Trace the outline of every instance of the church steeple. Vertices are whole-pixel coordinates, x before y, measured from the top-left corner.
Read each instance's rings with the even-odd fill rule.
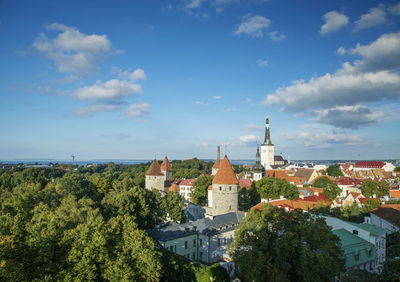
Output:
[[[273,145],[271,141],[270,136],[269,122],[268,113],[266,116],[265,133],[265,137],[263,145]]]

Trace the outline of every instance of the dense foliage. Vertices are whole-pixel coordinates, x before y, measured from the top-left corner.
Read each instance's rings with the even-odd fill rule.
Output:
[[[261,199],[259,194],[256,189],[255,185],[251,185],[251,187],[249,188],[243,187],[239,189],[238,201],[239,207],[238,207],[240,211],[247,211],[252,207],[259,203],[260,203]]]
[[[296,186],[288,182],[284,179],[281,179],[273,177],[263,177],[261,180],[255,181],[252,184],[256,189],[260,197],[266,199],[279,199],[281,195],[288,199],[295,199],[299,197],[299,192]]]
[[[145,230],[167,220],[184,222],[183,199],[177,192],[171,192],[162,197],[157,191],[144,190],[144,174],[150,164],[130,165],[109,164],[86,167],[80,167],[69,165],[58,165],[52,168],[18,168],[0,172],[0,281],[51,281],[57,280],[76,281],[148,281],[167,280],[174,281],[176,275],[169,280],[170,260],[166,261],[161,251],[156,246],[156,242],[150,238]],[[181,269],[187,263],[179,261]],[[192,276],[196,273],[193,269]]]
[[[328,175],[331,176],[335,177],[339,176],[343,176],[343,173],[342,172],[339,164],[334,164],[336,165],[330,165],[327,169],[327,171],[326,169]]]
[[[239,275],[247,281],[332,281],[336,274],[345,268],[340,245],[339,238],[332,233],[330,228],[323,219],[298,210],[291,212],[286,212],[282,209],[265,204],[261,210],[255,209],[251,210],[235,231],[235,240],[231,246],[231,253],[235,262]]]
[[[367,197],[371,197],[374,195],[378,196],[376,197],[381,197],[387,195],[389,192],[390,187],[388,183],[386,181],[382,181],[378,182],[370,180],[367,180],[362,183],[362,187],[361,188],[364,196]]]
[[[208,188],[212,183],[212,177],[208,175],[200,175],[194,182],[192,187],[191,196],[191,200],[194,204],[202,206],[206,206],[208,201]]]

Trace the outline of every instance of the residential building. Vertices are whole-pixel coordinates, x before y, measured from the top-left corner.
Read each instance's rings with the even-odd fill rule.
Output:
[[[391,234],[400,230],[400,204],[385,204],[387,205],[382,205],[379,207],[375,209],[370,212],[370,216],[371,224],[375,225],[381,228],[385,229],[387,234]]]
[[[196,179],[197,178],[192,178],[194,179],[185,179],[179,182],[179,185],[180,195],[184,197],[184,199],[190,201],[191,199],[191,192],[193,184]]]
[[[234,238],[234,231],[236,227],[243,219],[245,215],[242,213],[232,212],[212,217],[208,217],[182,224],[172,224],[165,227],[148,230],[148,234],[154,239],[158,241],[161,246],[170,251],[193,260],[200,260],[207,263],[213,263],[220,260]]]
[[[295,173],[294,176],[299,178],[301,183],[304,184],[312,184],[313,180],[317,178],[318,176],[317,172],[313,169],[301,168],[297,168]]]

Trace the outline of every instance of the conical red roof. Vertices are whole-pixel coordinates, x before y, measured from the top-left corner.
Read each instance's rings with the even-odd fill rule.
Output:
[[[217,158],[215,163],[214,164],[212,168],[219,168],[220,166],[220,146],[218,146],[217,149]]]
[[[146,175],[151,176],[163,176],[162,171],[161,173],[161,168],[156,159],[154,159],[146,173]]]
[[[172,171],[172,168],[169,161],[167,157],[165,157],[163,162],[161,166],[161,169],[165,171]]]
[[[226,155],[223,160],[220,164],[218,171],[213,179],[212,184],[239,184],[239,183],[230,163]]]

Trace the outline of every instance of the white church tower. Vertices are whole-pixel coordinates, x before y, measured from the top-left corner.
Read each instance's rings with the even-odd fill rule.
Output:
[[[274,146],[271,141],[270,136],[269,119],[267,113],[266,120],[265,137],[264,141],[261,145],[261,163],[265,169],[271,169],[274,164]]]

